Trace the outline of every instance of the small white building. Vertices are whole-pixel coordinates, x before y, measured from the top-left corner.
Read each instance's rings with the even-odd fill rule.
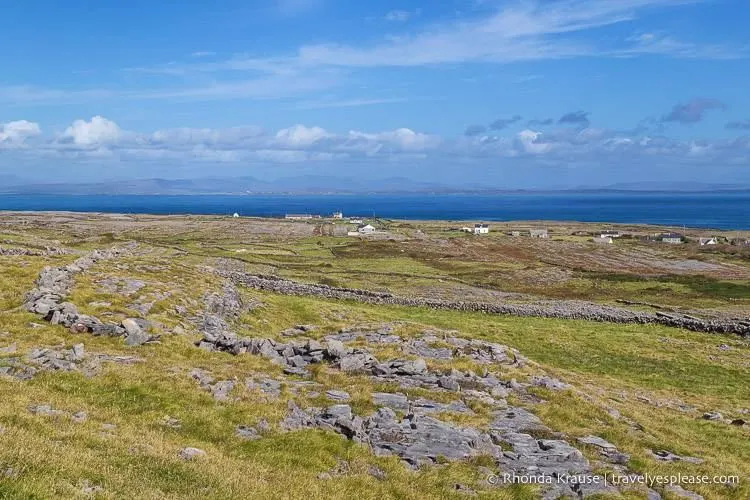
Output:
[[[593,240],[594,243],[603,244],[613,244],[614,239],[610,236],[606,236],[602,235],[603,236],[594,237]]]
[[[307,220],[312,219],[317,217],[311,214],[286,214],[284,219],[297,220]]]
[[[365,224],[367,225],[361,225],[357,228],[357,232],[360,234],[371,234],[375,232],[377,228],[369,224]]]
[[[473,230],[474,234],[488,234],[489,232],[489,225],[487,224],[482,223],[478,224],[475,224]]]
[[[666,233],[660,235],[657,239],[663,243],[672,244],[683,244],[683,235],[676,233]]]
[[[622,236],[620,232],[619,231],[611,230],[606,230],[601,232],[600,236],[603,238],[608,237],[613,239],[618,238]]]
[[[239,218],[240,216],[239,214],[235,212],[233,215],[233,218]]]
[[[716,237],[712,237],[710,238],[699,238],[699,244],[700,246],[713,245],[717,245],[718,243],[717,239]]]
[[[536,238],[547,239],[549,238],[549,234],[547,229],[533,229],[529,231],[532,238]]]
[[[341,211],[340,211],[333,212],[332,217],[332,218],[337,219],[343,219],[343,214]]]
[[[355,224],[363,224],[363,220],[358,218],[350,218],[349,221],[350,223]]]

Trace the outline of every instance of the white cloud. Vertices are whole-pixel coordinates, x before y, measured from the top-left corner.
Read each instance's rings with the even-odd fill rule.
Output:
[[[100,116],[93,116],[90,121],[80,120],[76,120],[67,128],[63,134],[63,138],[71,140],[75,145],[88,146],[118,142],[122,134],[120,127],[114,122]]]
[[[303,95],[331,88],[341,84],[343,79],[340,71],[333,69],[309,69],[301,71],[289,67],[285,68],[269,62],[265,63],[261,61],[257,65],[266,64],[267,68],[261,75],[253,78],[224,81],[218,79],[213,83],[195,86],[167,86],[160,88],[149,88],[125,90],[96,89],[66,90],[25,86],[0,87],[0,103],[24,104],[67,103],[82,103],[107,99],[119,99],[144,101],[170,99],[205,101],[228,99],[251,99],[268,100]],[[147,71],[184,76],[191,72],[198,71],[199,66],[181,66],[152,68]],[[225,62],[216,65],[217,69],[206,69],[206,71],[227,71]]]
[[[615,51],[609,47],[600,47],[580,42],[573,34],[634,19],[640,12],[648,9],[697,2],[702,0],[560,0],[555,2],[532,1],[515,3],[487,16],[467,19],[433,26],[405,36],[394,37],[368,46],[357,46],[334,44],[322,44],[303,46],[299,52],[299,60],[305,64],[357,67],[398,66],[416,66],[468,62],[507,62],[609,54],[614,55]]]
[[[670,35],[658,33],[643,33],[627,38],[631,45],[617,51],[618,55],[633,56],[647,54],[667,56],[678,58],[695,59],[736,59],[747,55],[746,50],[734,48],[722,45],[710,44],[698,44],[679,40]]]
[[[7,145],[16,146],[23,145],[26,139],[40,135],[42,132],[38,123],[32,122],[25,120],[20,120],[18,121],[14,121],[4,124],[0,124],[0,147],[4,144]]]
[[[303,125],[296,125],[292,127],[280,130],[276,133],[276,138],[282,146],[293,148],[300,147],[307,147],[312,145],[319,141],[330,137],[330,134],[322,128],[318,127],[307,127]]]
[[[520,161],[543,165],[621,165],[658,163],[713,165],[717,164],[750,166],[750,135],[730,140],[685,141],[639,132],[621,132],[590,127],[572,129],[565,127],[540,131],[526,129],[516,134],[500,135],[500,131],[489,131],[475,136],[441,137],[405,128],[375,132],[353,130],[340,134],[317,126],[296,125],[276,131],[267,131],[255,126],[224,128],[183,128],[159,130],[147,133],[123,130],[116,123],[101,116],[96,116],[89,120],[77,120],[59,137],[41,136],[39,124],[21,120],[0,126],[0,147],[5,155],[66,160],[71,164],[96,162],[147,163],[170,165],[175,169],[187,164],[284,165],[326,164],[332,166],[366,164],[373,168],[385,163],[409,166],[440,164],[489,166],[505,160]],[[34,141],[22,142],[28,137],[35,137]]]
[[[540,141],[542,134],[541,132],[536,132],[528,129],[522,131],[517,134],[516,139],[519,149],[526,153],[533,154],[543,154],[549,152],[552,146],[551,144]]]
[[[509,0],[505,2],[487,2],[483,9],[448,20],[404,31],[396,36],[383,36],[366,43],[337,43],[333,37],[330,42],[309,44],[266,57],[239,53],[225,60],[200,60],[209,53],[197,52],[186,61],[129,69],[131,73],[156,73],[173,78],[171,84],[158,87],[136,86],[131,87],[65,90],[24,86],[0,87],[0,103],[86,102],[113,98],[135,100],[171,99],[207,100],[222,99],[274,99],[299,96],[311,97],[315,92],[344,86],[354,81],[357,69],[383,67],[413,67],[480,62],[493,64],[578,57],[632,57],[649,54],[669,57],[719,59],[747,56],[747,48],[738,49],[719,45],[704,45],[681,41],[663,34],[645,33],[625,40],[609,36],[586,36],[590,30],[626,22],[658,9],[708,0]],[[276,0],[270,4],[273,10],[288,15],[303,13],[323,4],[323,0]],[[386,15],[387,19],[404,22],[419,11],[393,10]],[[212,73],[212,78],[186,78],[200,73]],[[364,105],[369,99],[353,100],[350,105]],[[192,86],[185,82],[209,82]]]
[[[356,140],[363,140],[405,151],[421,151],[435,147],[439,144],[439,139],[430,135],[419,133],[407,128],[401,128],[395,130],[371,134],[354,131],[349,131],[349,137]]]

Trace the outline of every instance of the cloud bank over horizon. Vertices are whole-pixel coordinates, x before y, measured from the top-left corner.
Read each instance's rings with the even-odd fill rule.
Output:
[[[588,112],[577,111],[565,114],[552,124],[524,127],[515,132],[504,131],[507,121],[517,123],[522,119],[517,116],[474,129],[456,137],[443,137],[403,128],[375,132],[352,130],[338,134],[318,126],[294,125],[276,131],[253,125],[225,128],[176,128],[142,132],[123,129],[113,121],[101,116],[75,120],[60,133],[46,133],[38,123],[23,120],[0,124],[0,152],[4,157],[33,162],[50,162],[120,170],[129,178],[146,177],[149,171],[139,166],[156,163],[174,167],[174,179],[209,166],[213,175],[235,175],[239,172],[251,174],[253,166],[263,166],[283,177],[301,166],[329,174],[372,176],[372,167],[391,166],[406,177],[421,178],[433,166],[453,166],[457,174],[444,177],[458,182],[467,170],[474,169],[485,176],[491,186],[499,186],[505,166],[513,170],[521,165],[529,169],[567,169],[574,172],[578,165],[597,166],[604,169],[625,165],[652,165],[679,173],[687,167],[709,168],[718,163],[745,169],[750,163],[750,136],[715,140],[676,140],[659,133],[659,127],[619,131],[591,126]],[[58,172],[57,181],[71,180],[74,172]],[[347,164],[344,171],[331,171],[330,166]],[[482,170],[492,163],[492,169]]]

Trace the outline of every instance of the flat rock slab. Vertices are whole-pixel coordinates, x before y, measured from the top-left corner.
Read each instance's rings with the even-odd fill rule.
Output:
[[[336,401],[347,401],[350,399],[350,395],[348,392],[337,390],[327,390],[326,393],[326,397],[331,400]]]
[[[191,447],[181,449],[178,453],[178,457],[183,460],[190,461],[188,460],[193,460],[205,457],[207,455],[206,452],[200,449]]]

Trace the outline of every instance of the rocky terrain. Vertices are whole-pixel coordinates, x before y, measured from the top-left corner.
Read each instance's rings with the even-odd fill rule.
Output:
[[[276,256],[291,243],[268,240],[267,224],[262,226],[253,262],[207,251],[203,239],[181,234],[154,240],[157,222],[114,238],[109,225],[75,219],[73,224],[15,226],[5,220],[10,250],[0,251],[0,393],[6,402],[0,413],[0,497],[272,498],[452,498],[747,498],[749,489],[748,396],[750,359],[748,314],[696,315],[691,306],[665,311],[579,300],[515,299],[500,292],[493,302],[438,299],[367,288],[316,283],[285,276]],[[298,275],[301,260],[335,238],[323,237],[314,245],[301,240],[287,265]],[[712,477],[712,483],[654,481],[656,474]],[[166,224],[165,235],[175,231],[172,220]]]

